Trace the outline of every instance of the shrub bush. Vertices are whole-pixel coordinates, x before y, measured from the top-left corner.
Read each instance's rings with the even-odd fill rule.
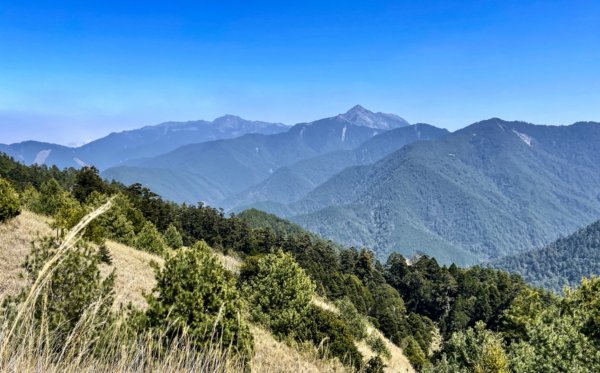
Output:
[[[172,257],[167,259],[162,270],[157,269],[157,283],[154,290],[155,295],[147,296],[149,305],[145,321],[148,327],[158,328],[164,332],[166,338],[163,342],[168,345],[174,339],[184,334],[192,338],[193,345],[200,349],[215,343],[226,348],[231,347],[236,353],[245,358],[250,358],[253,348],[252,336],[242,319],[243,304],[239,297],[232,274],[225,270],[204,242],[199,242],[190,249],[180,250]]]
[[[407,357],[413,367],[418,371],[427,366],[428,362],[427,357],[416,340],[412,337],[408,337],[403,340],[404,349],[403,347],[405,356]]]
[[[32,201],[32,211],[43,215],[52,216],[59,210],[69,196],[68,194],[55,179],[50,179],[41,184],[37,201]]]
[[[80,240],[75,248],[67,251],[54,269],[46,289],[44,297],[39,297],[35,302],[33,315],[38,323],[43,323],[45,328],[55,336],[56,348],[61,348],[62,344],[78,324],[86,311],[94,304],[93,308],[95,312],[94,318],[97,322],[93,325],[87,324],[85,328],[91,328],[85,332],[91,332],[93,327],[98,327],[109,318],[114,298],[114,272],[103,279],[98,267],[99,261],[97,253]],[[55,255],[58,245],[55,239],[49,237],[35,244],[31,253],[27,258],[24,267],[33,283],[40,271],[48,260]],[[24,299],[26,292],[23,292],[18,298]]]
[[[0,223],[14,217],[20,214],[20,203],[18,195],[12,186],[9,182],[5,180],[0,178]]]
[[[174,249],[177,249],[183,246],[183,240],[181,235],[177,229],[173,224],[170,224],[166,231],[165,232],[164,236],[164,240],[167,245],[168,246]]]
[[[370,358],[365,367],[365,373],[383,373],[386,366],[380,356],[375,356],[371,358]]]
[[[362,356],[356,347],[350,331],[348,327],[337,315],[332,312],[324,310],[312,304],[308,311],[295,331],[295,338],[301,341],[310,341],[316,346],[320,347],[320,351],[323,357],[338,357],[343,364],[353,366],[358,369],[362,366]]]
[[[113,261],[112,255],[105,242],[99,246],[97,255],[100,262],[104,263],[108,265],[112,265]]]
[[[373,352],[377,354],[378,356],[382,356],[389,359],[391,355],[390,351],[382,338],[376,335],[372,335],[371,337],[367,338],[366,342]]]
[[[162,255],[164,252],[165,247],[164,242],[162,237],[154,225],[150,222],[146,222],[141,230],[138,234],[135,240],[135,247],[141,250],[147,251],[155,254]]]
[[[241,270],[240,280],[242,284],[242,292],[251,305],[251,315],[254,321],[261,323],[269,327],[277,335],[287,335],[295,329],[307,312],[312,298],[314,294],[315,286],[299,265],[295,261],[291,255],[278,251],[279,252],[259,257],[249,258]]]
[[[113,199],[112,206],[108,212],[101,216],[89,226],[87,230],[89,235],[93,237],[104,237],[131,246],[135,246],[136,232],[140,232],[144,228],[145,219],[139,210],[135,209],[127,197],[121,194],[117,194]],[[107,201],[108,197],[97,192],[92,192],[86,201],[86,205],[93,207],[99,206],[103,204]]]
[[[485,324],[479,320],[475,326],[464,331],[453,333],[451,337],[444,346],[444,358],[433,367],[432,371],[436,372],[445,370],[453,372],[458,371],[501,373],[509,373],[509,360],[504,348],[504,344],[500,334],[485,329]],[[542,369],[534,371],[560,371],[563,369],[553,370]],[[520,372],[525,370],[514,370]],[[576,369],[573,371],[580,371]]]
[[[355,339],[360,340],[364,339],[367,335],[367,325],[363,315],[361,315],[351,301],[347,297],[334,302],[340,312],[340,316],[344,322],[348,325],[350,331]]]
[[[62,236],[65,231],[70,229],[76,225],[85,215],[85,210],[78,201],[67,195],[62,199],[60,206],[57,211],[52,215],[53,219],[51,226],[59,231]]]

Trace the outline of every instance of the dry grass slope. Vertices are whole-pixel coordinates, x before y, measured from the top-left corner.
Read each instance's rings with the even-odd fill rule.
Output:
[[[49,221],[45,218],[27,211],[23,211],[19,216],[5,223],[0,225],[0,300],[7,296],[12,296],[17,295],[26,284],[25,273],[21,266],[25,260],[26,256],[30,253],[32,241],[38,238],[52,234],[52,229],[48,226]]]
[[[393,343],[388,339],[378,330],[369,324],[366,331],[369,338],[375,336],[381,338],[390,352],[390,359],[383,358],[387,367],[383,370],[387,373],[413,373],[415,372],[407,358],[403,353],[402,349]],[[312,302],[322,309],[336,313],[340,313],[338,309],[335,305],[320,297],[315,297]],[[367,344],[365,340],[363,340],[355,344],[363,356],[365,362],[376,355]]]
[[[255,354],[251,362],[251,367],[253,372],[262,372],[285,373],[289,372],[306,373],[312,373],[325,372],[329,373],[346,372],[346,369],[336,360],[324,360],[318,358],[314,347],[303,349],[292,348],[284,343],[278,341],[267,331],[258,327],[253,327],[252,331],[255,341]]]
[[[15,295],[27,284],[21,266],[31,249],[31,242],[39,237],[52,234],[48,219],[25,210],[20,216],[0,226],[0,299],[10,295]],[[347,370],[336,360],[325,360],[317,358],[317,352],[308,348],[295,348],[277,340],[266,330],[253,326],[252,330],[255,340],[255,355],[251,363],[252,372],[299,372],[343,372]],[[116,274],[115,286],[116,294],[116,306],[130,302],[137,307],[144,308],[146,304],[143,294],[151,291],[155,283],[154,272],[150,265],[153,260],[160,264],[164,261],[158,256],[137,250],[121,244],[109,241],[107,245],[114,261],[111,266],[104,265],[102,271],[105,275],[114,269]],[[61,371],[84,372],[98,371],[98,367],[82,360],[81,365],[59,366],[39,360],[37,356],[24,353],[12,364],[8,371],[40,371],[57,372]],[[152,371],[187,371],[186,368],[198,367],[207,362],[203,361],[189,361],[182,365],[174,361],[172,366],[154,366]],[[218,253],[218,257],[226,268],[235,272],[239,271],[241,262],[236,258]],[[110,362],[111,371],[128,372],[136,371],[134,367],[128,366],[128,361]],[[236,371],[236,369],[220,367],[224,369],[201,369],[198,371]],[[142,358],[144,352],[140,349],[138,358]],[[220,357],[212,355],[211,359],[217,361]]]
[[[115,303],[115,307],[124,304],[130,303],[139,308],[144,309],[147,305],[143,295],[151,292],[156,282],[153,269],[149,264],[153,261],[159,264],[163,264],[163,259],[159,256],[138,250],[132,248],[118,243],[109,241],[107,246],[112,256],[113,262],[111,266],[104,265],[101,272],[105,275],[114,269],[116,277],[115,282],[116,296]]]
[[[410,363],[403,353],[403,350],[383,336],[380,331],[369,325],[367,332],[368,336],[377,336],[381,338],[390,352],[390,358],[385,360],[386,367],[385,370],[386,373],[413,373],[415,372]],[[356,345],[359,350],[367,360],[375,355],[365,341],[361,341]]]

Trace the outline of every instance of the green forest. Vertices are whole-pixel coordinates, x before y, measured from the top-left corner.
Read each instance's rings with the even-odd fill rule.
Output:
[[[446,266],[429,257],[406,258],[393,253],[382,263],[369,248],[342,247],[275,216],[254,209],[231,215],[201,203],[194,205],[170,203],[140,184],[127,185],[103,180],[95,168],[69,169],[41,166],[24,166],[5,156],[0,156],[0,221],[11,220],[24,209],[52,218],[56,235],[36,242],[24,267],[32,279],[38,279],[70,230],[92,211],[110,202],[111,209],[89,224],[77,244],[80,250],[68,252],[48,281],[48,296],[31,301],[27,293],[7,299],[2,306],[2,320],[20,320],[19,304],[34,302],[33,322],[52,332],[50,359],[64,356],[71,332],[85,324],[87,332],[99,335],[86,350],[91,354],[117,350],[109,335],[119,334],[119,344],[150,337],[153,358],[162,359],[167,348],[185,338],[193,350],[216,346],[236,356],[243,368],[253,352],[253,342],[246,320],[264,326],[280,339],[318,345],[327,340],[329,355],[339,358],[350,371],[382,372],[385,350],[377,340],[366,341],[380,352],[365,364],[353,341],[364,339],[367,320],[404,351],[415,370],[423,372],[600,372],[600,278],[578,279],[573,274],[565,284],[572,285],[561,296],[528,284],[519,276],[493,268]],[[148,308],[142,311],[131,306],[115,311],[111,309],[114,285],[111,276],[100,279],[98,265],[111,259],[103,245],[108,239],[165,257],[164,267],[156,267],[156,290],[147,296]],[[244,264],[236,276],[219,264],[211,250],[240,257]],[[335,301],[340,313],[325,311],[310,302],[314,294]],[[94,319],[86,318],[91,304],[97,310]],[[597,232],[589,239],[599,242]]]
[[[492,262],[491,266],[504,270],[521,274],[528,283],[558,292],[562,291],[564,287],[576,287],[583,277],[589,277],[597,273],[600,266],[600,220],[566,237],[560,238],[544,248],[510,256]]]

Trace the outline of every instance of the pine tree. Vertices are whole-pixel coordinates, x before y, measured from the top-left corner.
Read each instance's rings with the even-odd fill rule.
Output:
[[[170,224],[166,231],[164,235],[164,240],[167,245],[168,246],[174,249],[177,249],[183,246],[183,240],[181,235],[177,229],[173,224]]]
[[[268,326],[277,334],[285,335],[296,327],[307,312],[315,289],[315,285],[293,258],[290,254],[280,251],[276,253],[266,255],[257,259],[247,261],[240,276],[243,282],[242,287],[244,296],[252,306],[251,313],[254,320]]]
[[[52,273],[50,281],[46,287],[44,296],[37,297],[34,315],[37,322],[43,323],[54,338],[55,347],[59,349],[63,347],[65,341],[87,311],[93,305],[95,314],[93,322],[85,327],[90,328],[101,327],[110,316],[114,298],[114,272],[103,278],[98,267],[99,259],[86,243],[79,241],[73,249],[67,251],[62,259]],[[31,254],[27,257],[24,267],[32,281],[36,278],[46,262],[55,255],[58,244],[55,239],[49,237],[34,244]],[[27,293],[26,289],[18,298],[23,299]]]
[[[193,345],[200,349],[212,344],[234,349],[240,356],[247,359],[251,356],[253,348],[252,335],[242,319],[243,305],[236,287],[233,275],[224,269],[217,258],[211,254],[210,249],[204,242],[199,242],[190,249],[178,250],[175,255],[167,259],[163,269],[157,269],[156,277],[157,281],[153,294],[147,298],[149,306],[146,314],[147,324],[152,328],[158,328],[165,337],[163,342],[167,344],[187,330],[187,335],[192,338]]]
[[[113,261],[112,255],[111,255],[110,251],[105,243],[104,243],[99,246],[98,252],[97,254],[100,261],[106,264],[111,265],[112,265]]]
[[[89,167],[84,167],[77,173],[76,182],[73,188],[73,196],[81,203],[85,202],[88,197],[92,192],[103,193],[108,192],[106,184],[99,175],[99,171],[96,167],[93,166]]]
[[[404,342],[405,345],[404,352],[406,356],[409,360],[412,366],[419,371],[429,363],[425,354],[422,350],[420,346],[413,337],[407,337]]]
[[[60,200],[60,205],[56,212],[52,215],[53,219],[51,226],[57,230],[57,235],[59,232],[61,236],[65,231],[70,229],[78,223],[85,214],[85,210],[81,206],[78,201],[66,195]]]
[[[136,238],[135,243],[136,248],[156,254],[162,255],[165,249],[163,239],[159,232],[153,224],[149,222],[146,222],[141,230],[138,234]]]
[[[20,214],[20,203],[18,195],[12,186],[9,182],[5,180],[0,178],[0,222],[7,220],[16,216]]]
[[[66,192],[55,179],[51,179],[41,184],[39,192],[39,200],[34,203],[34,212],[50,216],[54,215],[63,205],[65,200],[68,196]]]

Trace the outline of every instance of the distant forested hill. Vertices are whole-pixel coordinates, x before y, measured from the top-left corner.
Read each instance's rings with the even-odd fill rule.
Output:
[[[409,255],[421,252],[433,256],[446,263],[453,262],[465,264],[512,254],[542,246],[598,219],[600,213],[600,123],[579,123],[569,126],[543,126],[492,119],[477,123],[436,140],[408,145],[372,165],[348,168],[319,186],[298,201],[278,208],[295,222],[325,237],[350,245],[373,247],[381,258],[394,251]]]
[[[491,266],[507,271],[521,274],[525,280],[534,285],[560,292],[564,286],[575,287],[580,283],[582,277],[588,277],[600,275],[600,220],[566,237],[559,239],[542,249],[534,250],[500,259],[491,263]]]
[[[415,124],[415,125],[398,128],[375,135],[355,149],[335,151],[315,157],[302,160],[294,164],[280,168],[265,180],[224,201],[224,207],[234,210],[239,210],[249,206],[260,206],[261,203],[282,204],[293,202],[303,197],[313,189],[331,177],[348,167],[369,164],[375,162],[406,145],[418,141],[432,140],[447,135],[449,131],[426,124]]]

